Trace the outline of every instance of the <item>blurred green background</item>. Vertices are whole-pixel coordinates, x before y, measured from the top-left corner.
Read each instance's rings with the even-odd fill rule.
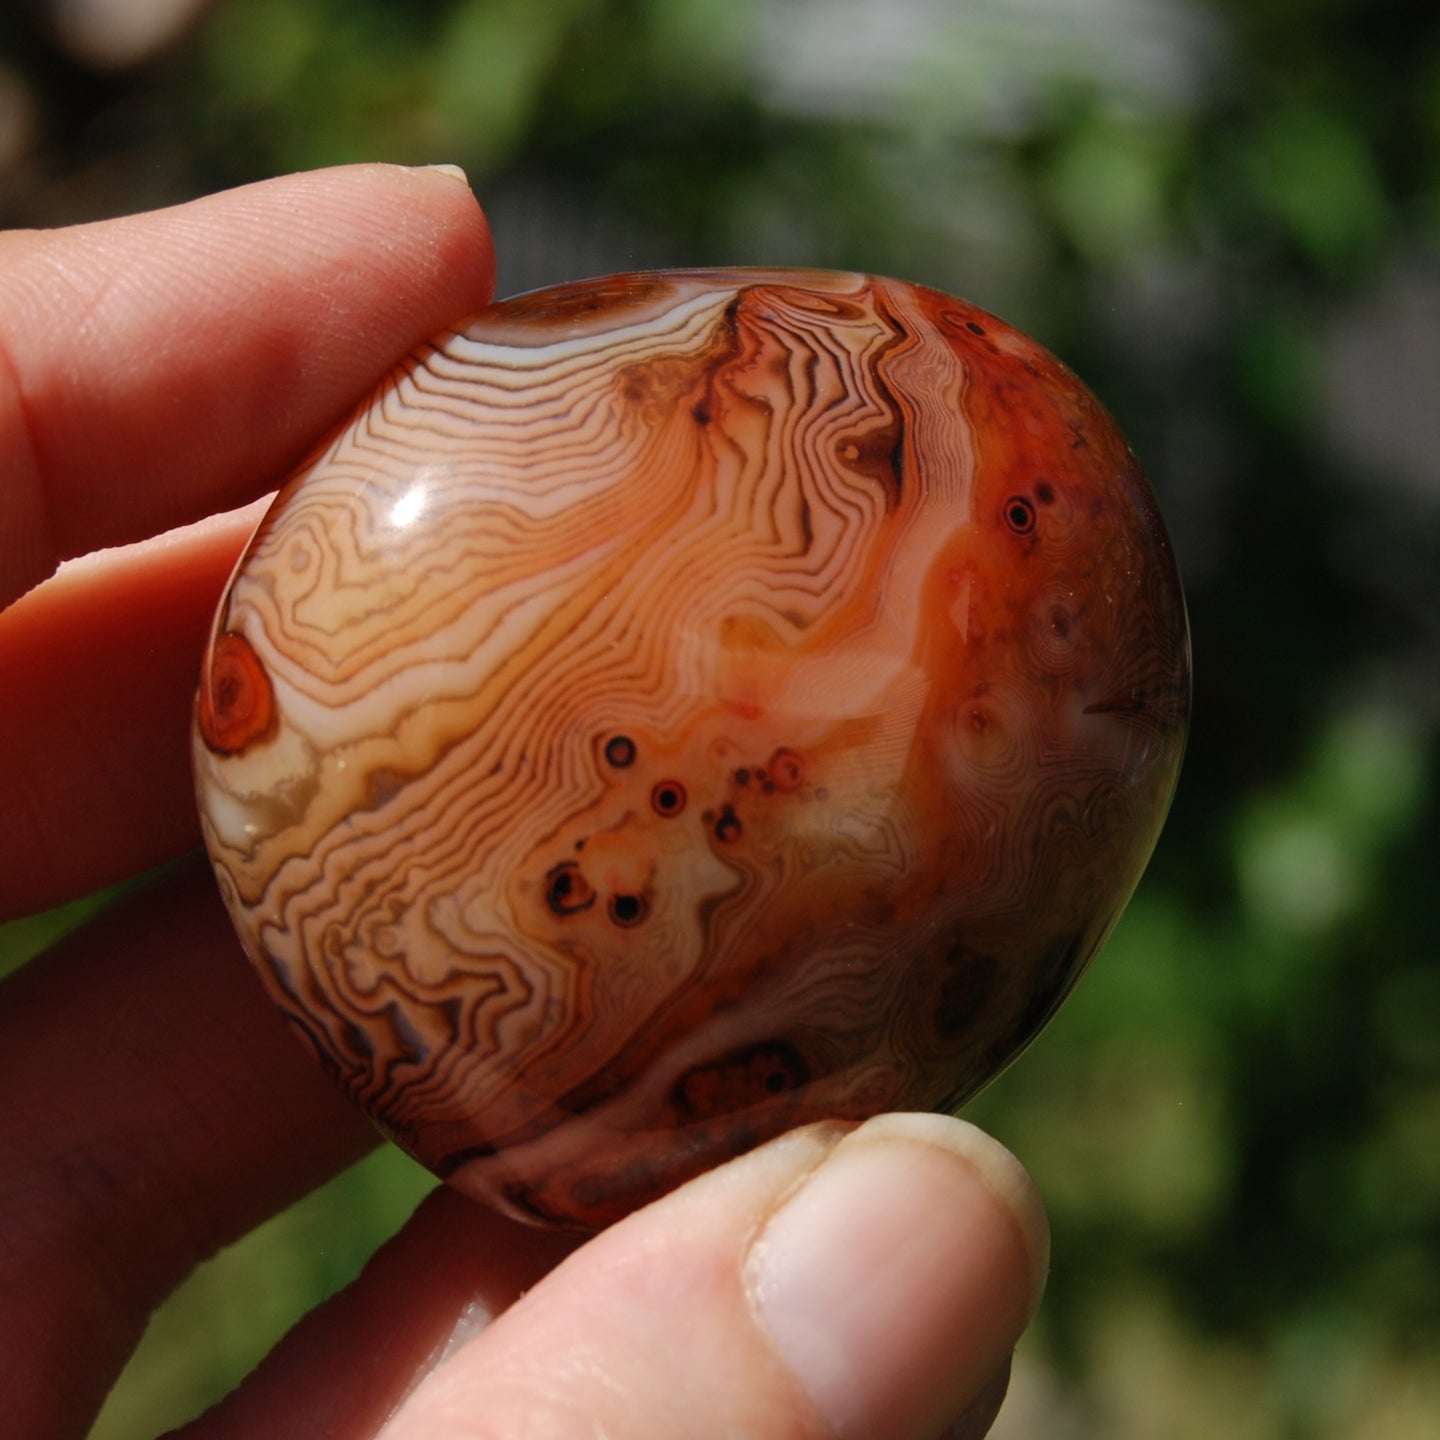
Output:
[[[1113,941],[1050,1030],[969,1111],[1028,1161],[1053,1210],[1054,1275],[996,1436],[1031,1439],[1431,1440],[1440,1434],[1440,817],[1440,25],[1431,6],[1368,0],[189,0],[30,0],[0,15],[0,221],[47,226],[146,208],[290,169],[358,159],[461,162],[492,216],[504,293],[611,269],[688,263],[816,264],[887,272],[959,293],[1029,330],[1082,373],[1127,429],[1159,493],[1188,586],[1196,659],[1195,723],[1180,794],[1149,874]],[[163,1311],[94,1434],[108,1440],[154,1435],[222,1393],[296,1315],[348,1278],[430,1182],[394,1152],[379,1155],[206,1267]],[[19,963],[68,916],[0,930],[0,965]]]

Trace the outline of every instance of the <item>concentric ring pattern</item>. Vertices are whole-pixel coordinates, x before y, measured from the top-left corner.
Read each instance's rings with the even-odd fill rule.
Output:
[[[205,835],[226,902],[270,992],[342,1087],[397,1141],[459,1186],[526,1219],[600,1225],[710,1164],[808,1119],[957,1105],[1017,1052],[1052,1013],[1118,916],[1154,845],[1178,772],[1189,708],[1189,640],[1176,569],[1148,488],[1116,427],[1075,377],[1029,339],[961,301],[897,281],[828,272],[738,271],[618,275],[497,304],[397,367],[345,430],[285,486],[238,568],[218,615],[198,701],[194,760]]]

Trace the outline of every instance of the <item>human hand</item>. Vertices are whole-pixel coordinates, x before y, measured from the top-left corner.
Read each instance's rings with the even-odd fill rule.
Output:
[[[487,229],[466,185],[447,173],[365,166],[276,180],[165,212],[65,231],[0,235],[0,640],[0,920],[32,912],[184,852],[198,842],[188,767],[188,724],[199,656],[219,592],[259,512],[234,512],[295,463],[412,346],[489,298],[494,273]],[[982,1436],[1003,1397],[1009,1354],[1037,1299],[1047,1260],[1043,1212],[1019,1164],[973,1128],[938,1116],[894,1116],[797,1132],[705,1176],[586,1243],[514,1224],[441,1187],[352,1287],[303,1322],[229,1400],[182,1432],[191,1440],[294,1435],[417,1437],[876,1437]],[[293,1040],[249,971],[203,865],[190,862],[103,915],[1,986],[0,993],[0,1384],[8,1433],[44,1440],[82,1436],[156,1304],[196,1263],[359,1157],[376,1139]]]

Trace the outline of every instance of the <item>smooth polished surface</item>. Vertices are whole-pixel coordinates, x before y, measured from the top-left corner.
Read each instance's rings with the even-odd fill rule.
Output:
[[[498,304],[399,366],[347,429],[282,490],[223,599],[197,705],[195,760],[203,827],[226,903],[273,996],[346,1091],[400,1144],[464,1190],[526,1218],[599,1226],[720,1159],[812,1118],[956,1106],[1002,1067],[1049,1018],[1119,915],[1155,843],[1179,770],[1189,706],[1189,649],[1180,583],[1150,492],[1115,425],[1073,374],[1031,341],[965,302],[900,282],[826,272],[716,271],[606,277]]]

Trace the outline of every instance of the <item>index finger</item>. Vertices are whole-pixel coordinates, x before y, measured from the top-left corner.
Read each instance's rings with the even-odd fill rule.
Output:
[[[267,181],[170,209],[53,232],[0,234],[0,607],[47,577],[64,558],[148,536],[252,498],[274,483],[391,363],[435,331],[488,301],[494,284],[493,254],[484,217],[459,172],[366,164]]]

